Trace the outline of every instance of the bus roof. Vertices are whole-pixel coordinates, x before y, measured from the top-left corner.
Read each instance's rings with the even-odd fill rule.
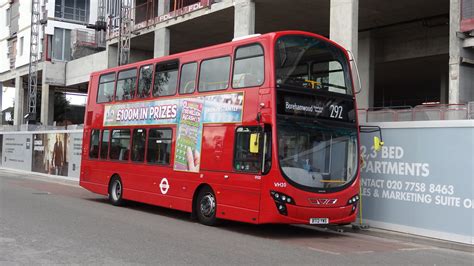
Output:
[[[259,40],[268,39],[274,39],[279,37],[283,35],[306,35],[316,37],[328,42],[336,46],[341,49],[347,54],[347,51],[343,47],[321,35],[309,32],[297,30],[288,30],[284,31],[271,32],[264,34],[257,34],[249,35],[233,39],[232,41],[214,45],[191,50],[157,58],[153,58],[124,65],[105,69],[103,70],[92,72],[91,75],[92,76],[98,75],[109,72],[114,72],[120,70],[131,68],[146,64],[150,64],[158,62],[162,62],[174,59],[192,54],[204,53],[208,51],[222,48],[227,47],[230,45],[243,45],[249,43],[255,42]]]

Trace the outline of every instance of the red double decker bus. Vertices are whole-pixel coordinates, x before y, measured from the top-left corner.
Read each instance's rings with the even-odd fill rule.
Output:
[[[285,31],[251,36],[219,45],[108,69],[91,75],[85,120],[80,185],[93,192],[108,196],[112,204],[119,205],[126,199],[191,212],[202,224],[213,225],[218,218],[253,223],[346,224],[355,220],[359,196],[359,140],[355,98],[348,54],[341,46],[319,35],[298,31]]]

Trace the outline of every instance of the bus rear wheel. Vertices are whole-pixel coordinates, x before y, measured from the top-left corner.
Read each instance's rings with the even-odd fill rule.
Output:
[[[123,192],[123,186],[120,177],[116,176],[113,176],[109,184],[109,200],[112,205],[118,206],[123,205],[123,200],[122,196]]]
[[[201,189],[198,194],[195,207],[197,217],[199,222],[205,225],[209,226],[216,225],[217,221],[216,214],[217,207],[216,198],[214,193],[211,188],[206,186]]]

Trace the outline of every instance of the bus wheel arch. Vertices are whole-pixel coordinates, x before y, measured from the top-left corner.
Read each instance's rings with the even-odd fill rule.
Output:
[[[117,174],[113,174],[110,179],[109,181],[108,188],[108,198],[111,204],[116,206],[120,206],[124,204],[123,195],[123,184],[119,175]]]
[[[195,191],[193,196],[192,207],[192,217],[197,219],[200,223],[206,225],[211,226],[217,224],[217,220],[216,216],[217,212],[217,203],[215,193],[211,186],[205,183],[198,185]]]

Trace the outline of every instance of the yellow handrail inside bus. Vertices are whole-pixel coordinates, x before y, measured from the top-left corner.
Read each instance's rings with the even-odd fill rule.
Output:
[[[307,79],[304,81],[307,82],[311,84],[311,88],[314,89],[316,89],[314,88],[318,85],[321,85],[321,82],[316,81]]]
[[[342,180],[320,180],[320,182],[325,183],[343,183],[347,181]]]

